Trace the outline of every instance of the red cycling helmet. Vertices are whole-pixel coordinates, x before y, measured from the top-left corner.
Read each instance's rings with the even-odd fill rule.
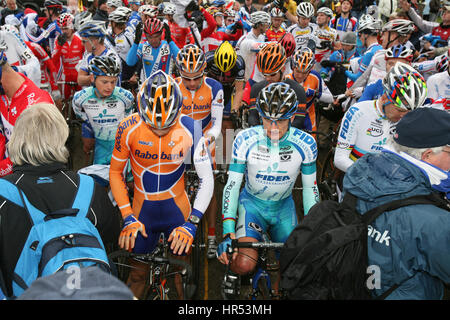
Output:
[[[159,19],[155,18],[150,18],[146,20],[144,26],[144,30],[145,34],[150,35],[157,33],[162,31],[163,27],[163,23]]]
[[[296,47],[296,43],[294,37],[291,32],[286,32],[284,36],[279,40],[279,42],[284,48],[286,53],[286,57],[290,57],[295,51]]]

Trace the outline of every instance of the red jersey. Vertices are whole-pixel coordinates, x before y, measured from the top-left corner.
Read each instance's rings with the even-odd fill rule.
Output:
[[[25,75],[20,74],[25,80],[15,93],[10,102],[6,95],[0,95],[0,115],[3,128],[3,135],[0,134],[0,150],[1,152],[3,149],[3,154],[0,154],[0,176],[1,176],[11,173],[12,169],[11,162],[5,155],[5,148],[1,146],[10,139],[16,120],[27,107],[39,103],[47,103],[54,104],[53,100],[48,92],[39,88],[29,79]]]
[[[286,30],[281,27],[277,30],[274,30],[272,25],[266,32],[267,41],[277,41],[277,42],[283,37],[286,32]]]
[[[446,41],[449,40],[450,34],[450,25],[446,26],[442,26],[442,24],[438,26],[434,28],[433,27],[432,34],[434,36],[440,36],[442,40]]]
[[[180,27],[177,23],[173,21],[173,22],[168,21],[168,24],[170,28],[170,32],[172,40],[174,41],[178,48],[180,48],[184,47],[187,43],[195,44],[195,40],[194,39],[191,31],[190,28],[186,28]]]
[[[54,90],[58,90],[58,87],[55,81],[56,74],[57,70],[53,62],[50,58],[45,50],[37,43],[32,42],[28,41],[25,41],[26,44],[40,62],[41,72],[41,84],[45,84],[50,83],[51,89]]]
[[[63,46],[59,45],[56,38],[55,44],[55,48],[51,58],[56,66],[60,66],[58,71],[58,75],[57,79],[63,81],[71,81],[76,82],[77,80],[78,73],[75,67],[80,60],[82,60],[83,54],[85,50],[84,46],[78,34],[74,34],[72,41],[66,41]]]
[[[237,41],[242,37],[243,33],[242,29],[238,29],[235,34],[229,34],[225,32],[221,31],[215,31],[209,34],[207,37],[203,38],[202,43],[202,48],[204,52],[213,51],[218,48],[223,41]]]

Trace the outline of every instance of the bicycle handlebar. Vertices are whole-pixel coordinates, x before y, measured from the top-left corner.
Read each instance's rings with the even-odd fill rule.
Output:
[[[236,239],[233,239],[231,245],[232,248],[252,248],[257,249],[261,248],[274,249],[278,249],[283,247],[285,243],[272,242],[268,241],[258,242],[240,242]]]
[[[166,263],[170,265],[176,265],[184,268],[189,278],[192,274],[192,268],[187,262],[177,259],[170,257],[166,257],[156,256],[151,253],[139,254],[123,250],[119,250],[111,253],[107,256],[111,260],[121,257],[138,259],[150,263]]]

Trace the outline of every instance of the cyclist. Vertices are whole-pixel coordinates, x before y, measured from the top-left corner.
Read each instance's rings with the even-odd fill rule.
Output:
[[[427,92],[427,87],[423,76],[411,66],[402,62],[398,62],[391,69],[383,80],[383,95],[376,100],[359,102],[351,106],[346,112],[341,123],[334,159],[334,163],[337,168],[344,172],[358,159],[366,153],[380,152],[383,147],[386,143],[388,137],[394,134],[396,123],[407,113],[411,110],[422,105],[426,98]]]
[[[41,79],[40,66],[39,61],[21,38],[19,34],[11,27],[5,26],[0,26],[0,42],[6,44],[6,54],[8,58],[8,63],[17,71],[24,74],[38,86],[40,86]]]
[[[76,116],[83,120],[82,131],[83,151],[88,155],[94,147],[94,155],[93,164],[109,164],[114,146],[115,140],[115,135],[119,122],[124,118],[131,114],[134,100],[132,93],[120,87],[116,86],[117,79],[120,75],[120,66],[114,58],[109,56],[99,56],[94,58],[90,61],[89,68],[89,72],[91,79],[92,86],[77,92],[73,97],[72,106]]]
[[[358,23],[358,19],[352,16],[351,15],[351,11],[353,4],[353,0],[342,0],[338,2],[340,11],[335,17],[331,19],[330,23],[330,27],[336,30],[338,34],[341,40],[345,32],[356,32]]]
[[[225,28],[223,28],[223,12],[218,9],[214,7],[211,7],[206,10],[213,16],[215,21],[214,24],[215,26],[213,30],[209,33],[202,35],[202,40],[201,45],[204,52],[212,51],[218,48],[223,41],[238,41],[243,34],[243,27],[240,21],[237,22],[232,34],[231,33],[227,33]]]
[[[378,42],[378,35],[381,29],[382,25],[382,20],[374,19],[371,15],[363,14],[360,19],[357,31],[359,39],[361,40],[362,44],[366,49],[359,62],[359,67],[358,72],[354,73],[348,70],[345,73],[350,80],[354,81],[358,79],[366,70],[370,63],[375,53],[379,50],[383,49],[381,45]]]
[[[179,26],[175,21],[173,17],[176,13],[176,6],[169,2],[170,3],[165,3],[163,9],[163,13],[167,21],[168,26],[169,25],[172,38],[178,48],[182,48],[185,45],[189,43],[194,44],[195,42],[193,35],[190,28],[184,27]]]
[[[414,25],[410,20],[400,19],[395,19],[386,23],[381,30],[381,35],[380,39],[383,50],[378,50],[371,59],[370,63],[365,71],[357,81],[353,84],[352,89],[365,87],[367,85],[385,77],[386,73],[386,69],[385,50],[396,45],[405,45],[410,35],[414,30]],[[422,67],[420,71],[422,72],[429,71]]]
[[[319,40],[315,34],[317,28],[316,24],[310,22],[314,16],[315,10],[313,5],[309,2],[302,2],[298,4],[296,12],[297,12],[298,23],[290,26],[287,30],[287,32],[292,33],[295,39],[296,43],[296,50],[306,47],[308,47],[314,51],[319,44]]]
[[[386,73],[398,62],[402,62],[411,65],[413,57],[413,51],[407,47],[403,45],[397,45],[387,49],[385,52],[385,57]],[[379,98],[384,93],[383,86],[383,82],[381,78],[375,82],[368,85],[364,90],[362,96],[358,100],[358,102],[369,100],[375,100]]]
[[[304,124],[305,116],[306,98],[304,88],[292,79],[287,78],[283,80],[283,76],[285,72],[286,64],[286,56],[284,47],[280,43],[270,42],[257,54],[257,67],[264,77],[264,80],[257,82],[251,87],[249,96],[245,98],[244,102],[248,105],[249,114],[248,119],[249,126],[256,126],[260,124],[260,119],[256,104],[260,91],[269,84],[277,82],[284,82],[290,85],[290,86],[295,92],[298,100],[296,112],[292,122],[294,127],[303,128]]]
[[[330,8],[326,7],[322,7],[317,10],[317,17],[316,22],[318,26],[315,33],[319,41],[315,51],[315,58],[317,63],[315,67],[316,72],[320,70],[320,62],[329,58],[333,51],[335,47],[338,48],[337,45],[338,36],[337,31],[329,26],[330,19],[333,17],[333,12]]]
[[[57,37],[55,44],[55,50],[54,50],[51,58],[55,66],[59,66],[57,77],[57,81],[64,82],[60,85],[62,97],[66,100],[71,99],[76,91],[82,90],[80,86],[75,86],[67,84],[69,82],[77,83],[78,73],[76,69],[76,66],[83,57],[85,50],[84,46],[80,37],[75,31],[74,26],[74,16],[68,13],[62,13],[58,21],[58,24],[62,31],[62,34]]]
[[[445,71],[435,74],[429,77],[427,81],[428,89],[428,98],[432,99],[433,101],[441,99],[446,99],[440,102],[444,104],[444,108],[448,110],[450,102],[450,69],[447,61],[447,67]]]
[[[231,119],[231,114],[232,112],[236,113],[240,107],[244,90],[244,84],[245,62],[241,56],[236,54],[236,52],[232,46],[228,41],[224,41],[215,51],[210,51],[205,53],[205,59],[207,64],[206,69],[207,76],[216,80],[222,84],[224,99],[224,105],[222,123],[222,136],[227,138],[226,130],[234,128]],[[224,146],[224,150],[223,154],[226,154],[226,149]]]
[[[245,82],[250,78],[256,59],[256,53],[264,47],[265,43],[265,34],[271,22],[270,16],[267,12],[261,11],[257,11],[251,14],[251,18],[252,28],[250,32],[241,37],[236,45],[236,51],[238,55],[241,55],[246,63],[245,72]]]
[[[317,144],[312,136],[292,126],[291,122],[297,109],[297,99],[295,91],[286,83],[275,82],[262,89],[258,96],[257,107],[262,119],[262,125],[246,129],[238,133],[233,143],[232,157],[227,184],[224,189],[222,210],[223,216],[223,241],[216,252],[220,263],[228,264],[229,260],[225,251],[233,238],[245,242],[253,242],[262,241],[264,233],[268,232],[273,242],[285,242],[287,238],[298,222],[292,191],[295,182],[300,172],[302,176],[303,215],[307,215],[310,208],[319,201],[316,179]],[[235,295],[237,274],[244,275],[252,271],[256,265],[258,254],[255,249],[242,249],[234,253],[231,262],[231,272],[223,279],[229,295]],[[245,174],[245,185],[241,192],[240,189]]]
[[[177,83],[168,75],[159,69],[143,82],[137,98],[138,111],[120,122],[116,135],[116,140],[110,166],[110,184],[113,195],[124,219],[124,225],[118,244],[126,250],[132,250],[136,253],[150,253],[157,244],[162,231],[171,243],[172,252],[178,255],[189,252],[197,227],[211,199],[214,183],[210,159],[206,154],[206,142],[196,121],[181,113],[182,95]],[[185,190],[184,175],[186,163],[190,160],[190,150],[193,154],[193,163],[201,182],[192,208]],[[137,267],[131,269],[128,284],[136,297],[140,298],[145,288],[146,270],[144,264],[132,259],[132,264]],[[134,191],[133,204],[131,205],[124,179],[123,171],[129,159],[134,179]]]
[[[183,99],[181,109],[181,113],[185,114],[201,123],[202,130],[203,134],[209,143],[209,150],[212,161],[213,167],[216,168],[215,149],[215,142],[221,133],[224,104],[224,96],[222,84],[216,80],[205,76],[206,60],[204,53],[197,45],[189,44],[180,49],[176,59],[176,64],[181,76],[175,79],[179,85]],[[208,250],[207,254],[208,258],[214,258],[215,252],[217,247],[216,243],[215,230],[217,203],[215,194],[213,194],[210,205],[206,212],[208,224]]]
[[[76,67],[78,71],[77,81],[79,85],[85,87],[91,85],[91,78],[89,74],[89,63],[94,57],[104,55],[114,57],[120,66],[121,64],[120,59],[115,50],[106,46],[105,37],[106,39],[106,30],[102,21],[91,21],[84,24],[78,32],[81,38],[85,48],[85,52],[81,61],[77,65]],[[118,79],[118,84],[120,84],[120,79]]]
[[[118,8],[123,7],[123,3],[122,0],[107,0],[106,4],[108,16],[108,18],[110,14]]]
[[[47,26],[42,30],[38,36],[36,36],[27,32],[27,29],[25,29],[26,34],[30,41],[38,43],[42,45],[46,41],[48,40],[48,44],[49,52],[53,52],[56,37],[62,33],[57,23],[59,16],[61,13],[63,8],[62,3],[58,0],[45,0],[44,5],[46,11],[47,19],[43,26]]]
[[[271,20],[271,24],[269,28],[266,32],[266,37],[267,41],[276,41],[278,42],[283,37],[286,32],[285,27],[284,29],[282,25],[285,18],[285,15],[282,10],[276,7],[274,7],[270,10]]]
[[[129,52],[134,41],[134,34],[135,30],[132,26],[127,24],[129,20],[131,13],[131,9],[122,6],[119,7],[109,14],[108,18],[110,23],[112,33],[112,37],[114,40],[115,45],[115,49],[118,55],[121,60],[122,72],[120,76],[122,81],[128,81],[134,74],[136,67],[131,67],[126,64],[126,59]]]
[[[52,98],[48,92],[39,88],[34,82],[22,74],[15,71],[9,63],[6,53],[7,48],[5,43],[0,43],[0,65],[1,69],[0,84],[0,90],[1,94],[0,99],[0,177],[12,173],[12,164],[8,156],[5,145],[9,140],[13,131],[14,125],[17,119],[23,111],[29,106],[38,103],[49,103],[53,104]]]
[[[139,24],[136,29],[136,33],[133,45],[128,53],[126,62],[128,66],[134,66],[140,60],[142,60],[143,67],[140,74],[140,79],[145,79],[158,70],[161,70],[167,73],[171,72],[172,65],[175,58],[179,51],[179,49],[171,37],[170,27],[156,18],[148,18],[143,25]],[[141,43],[142,30],[146,37],[146,41]],[[162,40],[163,28],[165,33],[164,38],[166,40]]]
[[[303,128],[308,130],[317,131],[316,114],[316,109],[315,105],[316,99],[325,103],[332,103],[337,104],[333,96],[324,82],[319,73],[313,70],[315,63],[315,59],[313,51],[309,48],[306,47],[295,52],[292,62],[291,60],[293,72],[286,76],[286,78],[290,78],[300,84],[304,89],[306,96],[306,113]]]

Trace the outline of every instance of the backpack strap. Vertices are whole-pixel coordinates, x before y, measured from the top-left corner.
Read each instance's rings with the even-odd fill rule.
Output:
[[[430,193],[432,194],[421,195],[417,195],[409,197],[404,199],[400,199],[389,202],[374,208],[366,212],[362,216],[362,220],[367,224],[369,224],[378,218],[382,214],[387,211],[390,211],[406,206],[421,204],[429,204],[437,206],[444,209],[448,210],[450,209],[450,205],[436,193]]]
[[[87,175],[82,174],[78,174],[79,178],[79,184],[76,196],[73,203],[72,208],[79,209],[77,216],[82,216],[86,217],[88,214],[90,206],[91,208],[91,203],[93,198],[94,188],[95,186],[93,178]]]

